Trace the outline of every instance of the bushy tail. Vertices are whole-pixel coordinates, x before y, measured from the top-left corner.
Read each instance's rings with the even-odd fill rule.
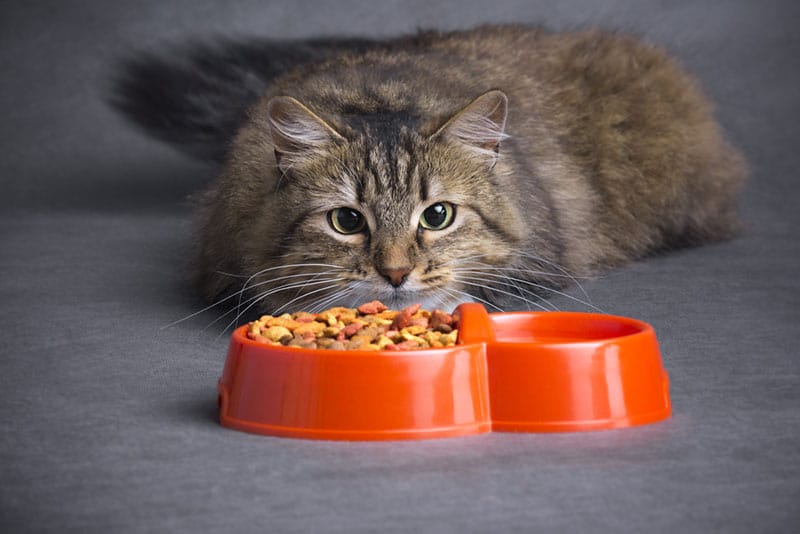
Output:
[[[247,109],[256,102],[274,78],[297,66],[322,61],[343,53],[363,51],[380,45],[374,41],[354,38],[350,39],[322,39],[299,41],[283,41],[265,40],[233,41],[229,40],[189,45],[165,54],[143,53],[121,61],[113,81],[113,88],[109,99],[112,106],[151,135],[173,145],[192,156],[205,160],[222,161],[229,143],[244,119]]]

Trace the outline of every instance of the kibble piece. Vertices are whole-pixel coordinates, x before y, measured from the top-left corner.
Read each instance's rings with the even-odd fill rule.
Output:
[[[392,345],[393,343],[392,339],[384,335],[380,335],[376,340],[376,344],[381,350],[385,349],[388,345]]]
[[[441,342],[447,346],[454,345],[456,341],[457,337],[458,331],[457,329],[453,329],[450,333],[444,335],[440,338]]]
[[[296,333],[300,333],[301,335],[305,335],[309,334],[315,337],[320,333],[326,328],[325,324],[314,320],[310,322],[303,322],[293,331]]]
[[[312,340],[305,340],[302,338],[295,338],[288,342],[287,346],[293,346],[303,348],[317,348],[317,343]]]
[[[327,337],[335,338],[338,337],[338,336],[342,329],[341,329],[336,326],[330,326],[323,329],[322,334],[323,335]]]
[[[452,329],[453,319],[452,315],[437,309],[431,314],[429,326],[433,329],[436,329],[442,326],[447,326],[450,330]]]
[[[317,343],[319,347],[324,348],[329,348],[336,340],[334,339],[322,337],[317,340]]]
[[[357,308],[357,311],[365,315],[374,314],[382,312],[389,308],[379,301],[375,300],[368,303],[363,304]]]
[[[412,324],[402,330],[402,331],[412,335],[418,335],[423,333],[427,331],[427,327],[420,325]]]
[[[453,329],[450,325],[444,324],[440,324],[433,328],[433,330],[438,332],[445,333],[445,334],[450,333]]]
[[[343,330],[345,337],[351,337],[357,333],[366,325],[359,321],[354,321],[345,326]]]
[[[283,326],[270,326],[266,331],[264,335],[268,338],[273,341],[279,341],[283,338],[288,336],[290,340],[293,336],[292,332],[287,328]]]

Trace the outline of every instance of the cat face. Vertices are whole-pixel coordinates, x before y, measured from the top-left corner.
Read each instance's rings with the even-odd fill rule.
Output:
[[[303,207],[303,214],[288,230],[283,255],[292,264],[320,264],[315,273],[324,273],[303,288],[303,293],[318,296],[314,301],[327,306],[331,302],[348,305],[377,298],[396,308],[420,301],[427,307],[450,307],[455,303],[471,299],[481,293],[456,280],[458,272],[468,262],[494,264],[505,262],[513,247],[514,236],[503,232],[502,227],[513,226],[514,214],[503,208],[507,200],[499,197],[487,176],[489,169],[482,158],[461,154],[443,143],[428,141],[407,131],[392,145],[375,144],[366,135],[344,143],[319,159],[297,167],[285,180],[283,195],[285,205]],[[282,271],[298,275],[309,269],[299,265]],[[286,280],[300,281],[300,277]]]
[[[246,283],[251,303],[272,314],[301,309],[312,311],[336,305],[352,306],[376,298],[397,309],[420,301],[426,308],[451,308],[461,302],[476,300],[491,305],[499,291],[508,293],[510,273],[496,269],[510,265],[518,247],[522,226],[499,153],[506,113],[506,98],[496,90],[475,100],[429,136],[404,126],[379,133],[368,127],[343,135],[293,98],[280,97],[270,102],[269,112],[272,140],[280,176],[257,219],[270,222],[247,239],[257,245],[244,252],[250,261],[247,269],[255,274]],[[278,246],[258,245],[266,237]]]

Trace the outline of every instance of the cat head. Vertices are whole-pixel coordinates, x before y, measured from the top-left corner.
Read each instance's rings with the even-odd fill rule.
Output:
[[[371,114],[358,111],[347,116],[326,114],[327,120],[298,100],[284,95],[270,99],[266,106],[265,120],[270,142],[248,142],[249,155],[238,154],[239,162],[255,158],[269,147],[274,153],[271,175],[250,177],[266,184],[240,231],[245,236],[238,250],[239,270],[244,270],[246,302],[269,313],[320,309],[333,305],[350,305],[376,298],[396,308],[420,301],[427,307],[451,308],[460,302],[475,300],[491,303],[499,293],[515,291],[507,279],[514,275],[494,268],[508,265],[517,252],[523,230],[515,187],[502,153],[508,104],[505,94],[490,90],[437,124],[396,119],[404,113]],[[229,176],[230,187],[242,189],[244,184]]]

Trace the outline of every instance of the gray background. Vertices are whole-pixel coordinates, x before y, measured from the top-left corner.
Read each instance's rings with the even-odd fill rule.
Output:
[[[798,3],[787,1],[610,1],[374,2],[370,1],[230,2],[0,2],[0,362],[0,528],[4,531],[160,532],[231,531],[420,531],[797,532],[800,527],[800,409],[798,190],[798,95],[800,91]],[[206,35],[262,35],[276,38],[327,35],[392,35],[422,27],[458,28],[489,21],[543,23],[557,29],[589,24],[632,31],[676,54],[718,104],[718,114],[732,142],[744,150],[753,173],[742,203],[749,230],[739,240],[644,261],[584,285],[594,303],[609,312],[640,318],[655,325],[671,382],[674,417],[659,424],[625,430],[575,434],[499,434],[421,442],[343,443],[279,439],[233,432],[216,424],[215,385],[223,366],[227,339],[211,313],[166,329],[162,327],[202,307],[182,278],[193,227],[185,198],[212,177],[215,171],[142,136],[105,106],[103,97],[114,60],[133,48],[148,49]],[[558,300],[563,309],[580,309],[567,300]]]

